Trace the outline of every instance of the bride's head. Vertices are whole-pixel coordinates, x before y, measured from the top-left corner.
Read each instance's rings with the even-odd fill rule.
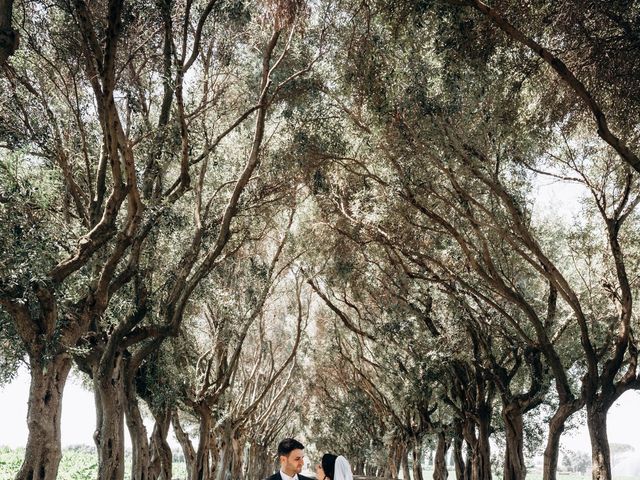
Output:
[[[316,472],[316,480],[353,480],[351,469],[349,464],[345,457],[333,455],[333,454],[328,453],[322,456],[321,464],[317,465]]]

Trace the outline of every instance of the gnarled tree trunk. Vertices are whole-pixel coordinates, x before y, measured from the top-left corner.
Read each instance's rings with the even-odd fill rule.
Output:
[[[196,457],[196,453],[188,436],[182,427],[179,418],[178,411],[174,410],[172,414],[172,423],[174,432],[181,446],[185,460],[188,479],[192,479]]]
[[[449,442],[444,432],[439,432],[434,462],[433,473],[433,480],[446,480],[448,477],[448,472],[446,464],[446,455],[449,448]]]
[[[407,445],[405,445],[402,450],[400,461],[402,468],[403,475],[403,479],[410,479],[411,477],[408,460],[408,450],[406,446]]]
[[[196,453],[195,461],[192,472],[191,480],[208,480],[210,477],[211,468],[210,467],[210,446],[211,414],[205,404],[197,408],[197,413],[199,417],[199,438],[198,447]]]
[[[132,455],[131,476],[132,480],[149,480],[150,453],[149,444],[147,437],[147,432],[139,407],[134,382],[134,377],[131,371],[127,368],[127,378],[125,378],[125,393],[126,397],[125,410],[125,417],[132,444]]]
[[[172,480],[172,454],[171,449],[166,439],[167,438],[171,417],[169,409],[165,409],[159,412],[154,412],[155,424],[152,436],[151,448],[152,454],[150,465],[150,472],[149,476],[150,480]]]
[[[118,352],[114,359],[112,368],[101,369],[101,362],[93,369],[94,391],[96,403],[97,423],[94,438],[98,452],[98,479],[122,480],[124,476],[124,414],[126,401],[124,391],[123,365],[122,354]]]
[[[423,480],[422,467],[422,454],[423,456],[422,445],[417,440],[414,444],[412,451],[413,459],[413,480]]]
[[[231,473],[231,478],[238,479],[243,479],[243,471],[242,467],[244,459],[244,442],[240,435],[235,434],[233,437],[231,446],[232,446]]]
[[[471,476],[472,480],[484,480],[491,479],[490,450],[490,444],[489,440],[490,432],[490,412],[480,412],[477,427],[477,440],[472,450],[471,469]]]
[[[455,468],[456,480],[466,480],[466,476],[465,473],[466,467],[463,455],[463,445],[462,430],[459,424],[456,428],[456,433],[453,438],[453,460]]]
[[[592,454],[592,480],[611,480],[611,472],[610,451],[607,434],[606,423],[607,409],[602,407],[599,402],[587,402],[587,423],[591,442]]]
[[[570,416],[581,408],[578,402],[560,404],[558,408],[552,417],[549,423],[549,429],[546,448],[545,446],[543,465],[543,480],[556,480],[558,462],[559,458],[559,449],[561,436],[564,430],[566,421]]]
[[[502,416],[504,423],[506,441],[504,463],[504,472],[503,476],[504,480],[524,480],[526,473],[526,469],[523,451],[523,420],[521,411],[517,407],[511,408],[511,404],[503,407]]]
[[[229,433],[223,431],[219,444],[217,460],[215,467],[215,480],[224,480],[230,471],[232,460],[232,451],[231,438]]]
[[[24,461],[17,475],[15,480],[56,480],[59,464],[62,456],[61,445],[60,421],[62,409],[62,394],[72,363],[70,358],[65,354],[60,354],[55,356],[44,365],[40,362],[41,355],[30,356],[31,380],[28,404],[27,422],[29,433],[25,453]]]
[[[388,478],[397,479],[399,471],[401,467],[401,460],[404,450],[397,440],[392,443],[392,444],[389,450],[388,457],[388,463],[384,466],[383,477]]]

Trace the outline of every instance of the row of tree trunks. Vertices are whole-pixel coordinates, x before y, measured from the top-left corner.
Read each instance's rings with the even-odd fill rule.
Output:
[[[470,440],[466,443],[461,430],[451,438],[444,432],[438,432],[433,467],[433,480],[446,480],[449,474],[446,463],[446,458],[449,447],[453,446],[452,458],[456,480],[482,480],[484,475],[490,475],[489,421],[485,421],[481,427],[472,423],[468,424],[466,436]],[[504,456],[505,464],[504,478],[526,478],[523,449],[523,415],[517,410],[503,410],[502,414],[505,426],[506,447]],[[560,441],[567,419],[581,408],[581,401],[576,401],[571,403],[564,403],[559,406],[550,422],[546,448],[544,454],[543,479],[548,480],[556,480]],[[422,479],[422,466],[420,449],[415,447],[412,451],[413,462],[412,475],[407,474],[409,469],[406,450],[396,446],[390,453],[390,457],[402,466],[403,475],[410,475],[404,478]],[[606,414],[596,412],[590,420],[594,432],[599,432],[597,438],[606,438]],[[377,471],[367,471],[363,469],[356,472],[360,475],[378,475]],[[608,465],[607,452],[601,452],[602,459],[599,465]],[[385,478],[397,478],[392,469],[384,473]],[[398,462],[397,457],[400,453],[398,447],[402,453],[402,459]],[[464,451],[465,444],[467,446],[466,461]],[[607,475],[606,471],[600,475]]]

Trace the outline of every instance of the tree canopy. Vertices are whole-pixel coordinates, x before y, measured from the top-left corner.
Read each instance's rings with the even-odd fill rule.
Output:
[[[172,453],[166,440],[171,425],[182,447],[190,479],[258,478],[270,474],[276,442],[285,435],[302,435],[313,449],[346,454],[359,474],[421,479],[425,450],[434,451],[434,478],[447,479],[446,454],[451,449],[457,479],[488,479],[498,464],[505,480],[526,478],[525,451],[544,451],[544,479],[555,480],[560,463],[559,439],[572,415],[585,409],[591,440],[594,480],[611,479],[611,452],[606,433],[606,412],[625,391],[640,388],[637,362],[639,222],[640,9],[636,2],[428,0],[420,1],[184,0],[86,2],[0,1],[0,384],[10,381],[22,359],[30,366],[29,437],[18,478],[56,479],[60,457],[60,411],[65,382],[72,366],[87,375],[96,398],[98,478],[124,479],[124,428],[133,441],[132,479],[171,478]],[[143,404],[153,418],[153,432],[145,431]],[[561,196],[560,202],[546,198],[551,188]],[[538,421],[543,416],[549,425],[545,435]]]

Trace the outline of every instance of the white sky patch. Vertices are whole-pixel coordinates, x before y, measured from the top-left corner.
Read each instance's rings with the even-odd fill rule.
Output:
[[[548,219],[561,220],[571,224],[574,218],[581,216],[582,202],[589,194],[585,186],[577,183],[557,180],[550,177],[538,177],[534,192],[533,215],[535,222]]]

